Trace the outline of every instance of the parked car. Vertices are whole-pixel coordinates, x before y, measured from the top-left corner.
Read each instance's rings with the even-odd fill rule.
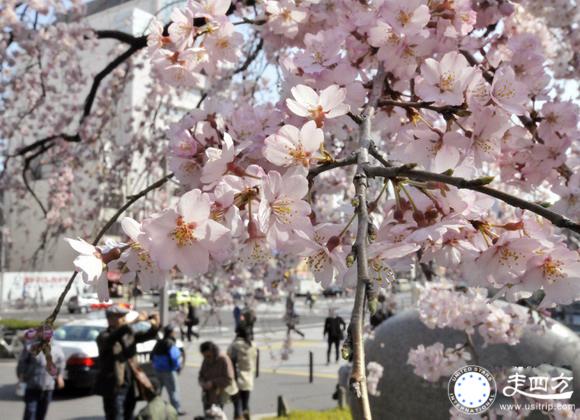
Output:
[[[105,302],[100,302],[97,293],[89,293],[85,294],[73,296],[69,299],[67,306],[69,313],[87,313],[96,310],[105,309],[113,304],[113,301],[109,300]]]
[[[79,320],[68,323],[55,330],[53,338],[62,347],[66,360],[66,366],[64,377],[66,386],[75,389],[89,389],[94,386],[98,369],[98,350],[96,339],[100,332],[107,328],[107,322],[104,317],[99,319]],[[137,345],[137,361],[141,364],[149,363],[151,352],[157,340],[153,339]],[[142,321],[131,325],[135,331],[144,331],[150,328],[149,321]],[[185,353],[182,341],[178,340],[177,345],[184,357]]]
[[[343,296],[345,290],[340,287],[336,286],[331,286],[327,288],[322,292],[322,293],[324,297],[339,297]]]

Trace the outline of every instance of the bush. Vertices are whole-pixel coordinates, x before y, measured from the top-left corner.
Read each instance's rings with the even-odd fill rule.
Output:
[[[291,411],[287,417],[274,417],[263,419],[266,420],[277,420],[281,419],[294,420],[352,420],[352,416],[349,410],[336,408],[329,410],[321,411],[317,411],[311,410],[305,411],[299,410],[295,411]]]
[[[11,319],[0,319],[0,327],[3,327],[7,329],[14,330],[22,330],[39,327],[43,321],[33,320]]]

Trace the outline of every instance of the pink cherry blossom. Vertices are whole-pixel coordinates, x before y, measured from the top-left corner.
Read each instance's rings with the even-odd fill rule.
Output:
[[[231,0],[189,0],[188,6],[192,12],[195,17],[203,17],[209,19],[220,21],[224,18],[226,13],[230,7],[231,3]]]
[[[241,33],[236,32],[233,24],[228,22],[220,26],[221,27],[216,31],[212,32],[205,38],[204,47],[209,51],[211,51],[211,64],[221,60],[227,62],[236,63],[241,53],[240,48],[243,41],[243,37]]]
[[[196,30],[195,26],[193,24],[194,15],[187,7],[186,9],[174,8],[171,17],[172,22],[168,29],[169,35],[172,42],[176,45],[177,49],[182,50],[188,47],[192,47]]]
[[[429,346],[420,345],[416,348],[410,350],[407,363],[413,366],[415,374],[430,382],[436,382],[442,377],[450,376],[455,370],[466,365],[471,359],[471,354],[465,349],[461,349],[459,344],[456,349],[452,348],[445,348],[442,343],[436,343]]]
[[[384,0],[381,13],[384,18],[397,34],[402,35],[414,35],[422,31],[429,21],[430,17],[429,9],[424,0],[411,0],[403,2],[395,0]]]
[[[309,204],[303,200],[308,190],[308,183],[303,173],[289,171],[282,176],[278,171],[270,171],[263,180],[262,193],[258,214],[259,227],[267,236],[270,243],[275,247],[281,247],[289,241],[293,230],[311,230],[311,224],[308,216],[311,210]]]
[[[516,80],[514,71],[512,67],[506,65],[501,67],[496,71],[491,88],[491,96],[494,102],[508,112],[520,115],[525,115],[527,112],[526,105],[528,101],[527,90],[526,86],[522,83]]]
[[[63,239],[79,254],[75,259],[73,264],[85,283],[94,283],[101,275],[106,267],[103,261],[101,251],[94,246],[79,238],[78,240],[68,238]]]
[[[140,286],[145,290],[158,289],[164,286],[168,273],[162,271],[153,261],[148,250],[151,245],[151,239],[141,230],[141,224],[129,217],[124,217],[121,221],[121,225],[124,232],[132,241],[129,245],[128,249],[120,256],[126,267],[127,272],[122,275],[121,282],[127,282],[132,281],[138,276]]]
[[[580,285],[580,256],[578,251],[573,251],[562,246],[558,246],[547,254],[534,256],[527,261],[526,271],[522,275],[517,290],[526,290],[530,292],[539,289],[543,289],[545,293],[545,297],[541,304],[542,307],[552,306],[555,304],[561,304],[565,305],[573,303],[577,298]]]
[[[180,199],[176,209],[167,209],[157,216],[144,222],[142,228],[145,234],[151,239],[150,254],[161,270],[168,270],[176,266],[185,274],[205,273],[208,269],[210,254],[220,249],[219,241],[227,240],[229,230],[210,218],[211,202],[207,194],[195,189],[183,195]]]
[[[346,114],[349,110],[349,106],[343,103],[346,97],[346,90],[336,85],[332,85],[321,91],[319,96],[312,88],[305,85],[297,85],[291,89],[294,99],[286,99],[286,104],[291,111],[295,114],[302,117],[306,117],[314,120],[319,128],[323,126],[325,119],[335,118]]]
[[[235,150],[233,140],[229,134],[224,133],[221,149],[210,147],[205,150],[207,161],[203,167],[201,181],[205,184],[211,184],[216,182],[229,171],[230,166],[234,160],[235,154]]]
[[[496,285],[500,285],[513,284],[518,282],[516,279],[523,273],[526,267],[527,257],[539,248],[540,244],[536,239],[515,237],[513,233],[509,232],[504,234],[491,246],[474,260],[473,274],[484,281],[488,281]]]
[[[461,105],[464,101],[464,92],[468,85],[473,74],[473,70],[469,65],[465,57],[457,51],[453,51],[444,55],[440,61],[438,62],[431,58],[427,58],[421,68],[421,74],[422,78],[417,82],[416,91],[419,96],[426,101],[434,102],[441,105]]]
[[[322,130],[316,127],[315,121],[308,121],[300,130],[292,125],[286,125],[280,128],[277,133],[270,136],[265,139],[263,153],[264,157],[269,161],[278,166],[303,166],[307,168],[312,164],[317,162],[322,156],[320,149],[324,141],[324,135]]]
[[[330,224],[319,224],[316,228],[312,237],[304,232],[300,231],[295,232],[298,238],[297,242],[302,250],[299,255],[307,257],[306,261],[315,278],[325,289],[335,282],[339,282],[346,271],[346,266],[345,262],[346,256],[338,235],[342,229],[342,225]]]
[[[272,31],[276,34],[282,35],[290,39],[295,38],[298,33],[300,24],[306,20],[307,16],[306,12],[297,8],[294,3],[288,0],[283,0],[279,1],[266,1],[266,12],[268,16],[268,25]]]

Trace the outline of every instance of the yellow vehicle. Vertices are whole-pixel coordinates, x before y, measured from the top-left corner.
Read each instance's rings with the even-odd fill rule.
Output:
[[[170,310],[177,310],[179,306],[186,305],[191,302],[194,307],[198,307],[207,304],[207,299],[202,296],[200,292],[191,292],[186,290],[184,291],[176,291],[170,292],[168,297],[169,301],[169,306]]]

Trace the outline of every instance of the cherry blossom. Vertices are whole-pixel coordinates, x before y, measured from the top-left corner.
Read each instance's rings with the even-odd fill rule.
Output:
[[[216,182],[232,168],[235,155],[235,150],[233,140],[229,134],[224,133],[221,149],[210,147],[205,150],[205,152],[207,159],[202,171],[201,182],[208,184]]]
[[[227,240],[228,229],[210,218],[211,202],[207,194],[195,189],[183,195],[180,199],[176,209],[166,209],[156,217],[143,222],[142,230],[149,237],[151,258],[155,261],[161,270],[168,270],[176,266],[185,274],[206,273],[209,263],[210,253],[218,252],[220,247],[219,241]]]
[[[496,104],[508,112],[519,115],[523,115],[527,113],[527,110],[525,106],[528,101],[527,90],[526,86],[522,83],[516,80],[514,71],[512,67],[506,65],[497,70],[494,77],[490,93],[492,98]]]
[[[339,235],[343,226],[331,224],[321,224],[316,227],[312,240],[308,234],[300,231],[295,232],[298,237],[297,240],[302,250],[300,254],[307,257],[306,261],[316,280],[325,288],[330,286],[336,279],[337,283],[346,270],[345,258],[346,260],[345,250],[341,243]]]
[[[184,9],[174,8],[171,16],[172,24],[168,27],[169,36],[171,40],[176,46],[180,50],[193,46],[194,37],[196,30],[193,21],[194,17],[192,12],[188,9]]]
[[[307,17],[307,13],[305,11],[298,9],[290,0],[284,0],[280,1],[266,1],[266,12],[268,15],[268,25],[274,33],[293,39],[298,34],[299,26]]]
[[[417,82],[416,89],[417,93],[422,99],[444,105],[461,105],[464,101],[464,92],[470,81],[473,74],[473,70],[469,65],[465,57],[458,52],[453,51],[444,55],[439,62],[430,58],[426,59],[424,63],[421,67],[421,74],[422,78]]]
[[[312,226],[308,217],[311,210],[309,204],[303,200],[308,190],[307,179],[300,173],[288,171],[282,176],[278,171],[270,171],[263,180],[262,193],[258,214],[258,221],[261,231],[265,233],[271,245],[278,248],[288,243],[293,230],[310,230]]]
[[[419,345],[416,349],[412,349],[409,353],[408,359],[408,363],[414,367],[415,374],[430,382],[436,382],[442,377],[450,376],[457,369],[467,364],[471,359],[471,354],[465,349],[460,349],[459,344],[456,349],[450,348],[445,348],[442,343],[436,343],[429,346]]]
[[[555,304],[569,304],[574,302],[580,280],[580,256],[578,252],[559,246],[546,255],[541,254],[530,258],[527,263],[525,272],[521,276],[520,281],[515,290],[526,290],[531,292],[535,290],[542,289],[545,293],[545,297],[541,304],[543,306],[552,306]]]
[[[99,278],[103,271],[104,267],[101,251],[94,246],[79,238],[77,240],[69,238],[65,238],[65,241],[79,254],[74,261],[75,268],[80,272],[83,280],[87,283],[93,282]]]
[[[132,241],[129,245],[128,249],[121,255],[120,259],[124,264],[126,269],[121,278],[122,282],[128,282],[133,280],[138,277],[140,285],[144,291],[152,289],[158,289],[164,286],[167,273],[159,269],[152,259],[148,250],[150,246],[150,238],[142,231],[141,226],[138,222],[131,218],[126,217],[121,220],[121,225],[125,233]]]
[[[349,110],[349,106],[343,103],[346,97],[346,90],[336,85],[332,85],[321,91],[319,96],[312,88],[305,85],[297,85],[291,89],[294,99],[286,99],[286,104],[291,111],[296,115],[309,118],[315,121],[318,128],[323,127],[325,119],[332,119],[346,114]]]
[[[280,128],[277,133],[266,138],[263,153],[264,157],[269,161],[278,166],[303,166],[307,168],[312,164],[316,164],[318,160],[323,157],[320,151],[324,141],[324,134],[322,130],[316,127],[315,121],[308,121],[300,130],[292,125],[286,125]]]

